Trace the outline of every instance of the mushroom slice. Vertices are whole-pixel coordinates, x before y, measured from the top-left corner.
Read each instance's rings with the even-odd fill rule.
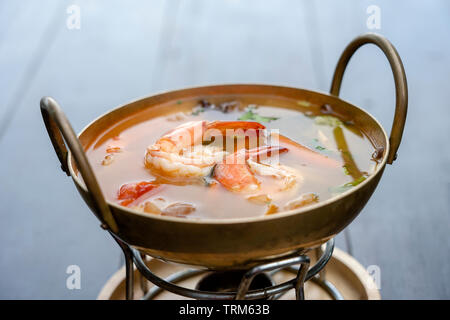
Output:
[[[143,204],[143,211],[147,213],[156,214],[161,214],[161,210],[160,209],[156,204],[151,201],[148,201]]]
[[[101,163],[103,166],[107,166],[111,164],[114,160],[114,158],[113,154],[107,154],[104,158]]]
[[[263,205],[265,205],[271,202],[272,200],[270,196],[266,194],[261,194],[257,195],[252,195],[247,197],[247,201],[248,200],[253,203]]]
[[[181,202],[175,202],[166,207],[162,212],[162,215],[165,216],[184,217],[189,214],[195,211],[196,210],[195,206],[189,203]]]
[[[316,203],[318,202],[319,198],[317,194],[313,193],[304,193],[297,198],[288,202],[284,207],[285,210],[291,210],[299,208]]]

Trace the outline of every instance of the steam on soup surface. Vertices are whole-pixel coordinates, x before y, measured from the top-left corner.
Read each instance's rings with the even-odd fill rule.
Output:
[[[149,214],[174,216],[186,218],[210,218],[217,219],[262,216],[307,206],[328,199],[357,185],[375,170],[377,163],[372,157],[374,148],[367,137],[354,124],[333,116],[331,112],[308,102],[268,96],[208,96],[208,100],[192,99],[162,104],[137,113],[117,123],[98,137],[86,150],[106,198],[110,201]]]

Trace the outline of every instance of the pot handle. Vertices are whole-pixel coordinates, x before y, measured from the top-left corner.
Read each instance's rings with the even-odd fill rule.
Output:
[[[101,191],[98,183],[81,144],[74,131],[70,123],[58,104],[52,97],[43,97],[40,102],[41,113],[48,133],[56,153],[60,161],[62,170],[69,176],[70,172],[68,165],[68,154],[67,145],[75,160],[84,182],[89,192],[88,193],[92,200],[96,209],[95,213],[101,222],[104,229],[109,229],[115,233],[118,233],[118,227]]]
[[[390,149],[387,160],[390,165],[397,159],[397,153],[402,137],[407,114],[408,98],[407,80],[402,62],[394,46],[383,36],[373,33],[366,33],[355,38],[345,49],[340,57],[336,66],[330,91],[332,95],[338,96],[340,89],[342,80],[346,67],[352,56],[360,47],[368,43],[374,44],[382,50],[386,56],[390,64],[393,73],[396,91],[396,97],[395,114],[389,140],[390,145]]]

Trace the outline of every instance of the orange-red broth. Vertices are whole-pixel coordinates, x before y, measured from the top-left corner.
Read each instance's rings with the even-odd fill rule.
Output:
[[[220,184],[207,185],[200,179],[196,182],[183,183],[166,181],[158,187],[143,195],[131,204],[135,207],[150,201],[157,203],[161,210],[166,206],[176,203],[188,203],[196,209],[183,216],[196,219],[201,218],[225,219],[245,217],[261,216],[269,213],[273,214],[285,210],[286,204],[302,195],[314,195],[314,201],[307,204],[328,199],[358,184],[374,171],[377,164],[372,158],[374,148],[367,137],[355,126],[321,114],[320,107],[307,102],[269,97],[251,96],[229,97],[214,97],[210,101],[217,104],[227,101],[238,101],[238,106],[226,113],[219,110],[200,107],[198,98],[187,101],[177,101],[167,104],[150,108],[123,120],[104,132],[88,147],[86,151],[107,200],[117,203],[121,202],[118,198],[118,191],[124,184],[145,181],[162,180],[154,172],[145,166],[144,158],[147,147],[155,142],[165,133],[184,122],[200,120],[236,120],[248,114],[249,106],[252,113],[262,117],[257,119],[269,129],[278,129],[280,133],[322,155],[339,161],[339,167],[328,167],[300,158],[293,152],[284,153],[279,156],[280,164],[293,168],[302,174],[303,180],[298,187],[278,193],[271,202],[257,203],[248,200],[246,195],[229,191]],[[257,177],[263,185],[268,177]]]

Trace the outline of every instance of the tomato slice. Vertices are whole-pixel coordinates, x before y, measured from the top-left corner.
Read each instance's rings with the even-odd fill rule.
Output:
[[[158,187],[158,185],[152,182],[142,181],[143,182],[131,183],[125,184],[120,187],[118,194],[118,200],[124,200],[119,203],[125,207],[143,195],[152,190]]]

